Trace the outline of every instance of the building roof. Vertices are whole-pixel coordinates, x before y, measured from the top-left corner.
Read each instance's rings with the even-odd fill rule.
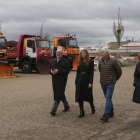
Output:
[[[138,42],[130,42],[132,43],[125,44],[120,47],[120,49],[140,49],[140,43]]]
[[[121,43],[127,42],[131,42],[129,41],[121,41]],[[112,43],[119,43],[117,42],[112,42],[108,43],[108,45]]]

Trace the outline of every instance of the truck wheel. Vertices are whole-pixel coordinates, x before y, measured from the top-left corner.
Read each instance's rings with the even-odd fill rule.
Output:
[[[21,66],[22,72],[25,73],[31,73],[32,69],[32,68],[31,64],[27,61],[24,61]]]

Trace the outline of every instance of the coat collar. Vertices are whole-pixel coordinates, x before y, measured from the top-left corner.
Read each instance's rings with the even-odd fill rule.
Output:
[[[80,66],[83,71],[84,71],[86,66],[84,65],[86,64],[81,64]]]
[[[63,59],[63,56],[57,63],[57,58],[55,58],[55,61],[56,65],[60,63]]]
[[[108,59],[107,57],[106,62],[110,59],[110,56],[108,56]],[[104,61],[104,59],[102,58],[103,63]]]

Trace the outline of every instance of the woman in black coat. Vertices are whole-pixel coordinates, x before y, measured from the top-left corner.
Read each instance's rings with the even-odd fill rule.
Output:
[[[94,65],[93,60],[92,62],[89,58],[89,54],[88,51],[84,49],[84,50],[81,51],[79,55],[78,65],[77,69],[77,73],[75,82],[76,92],[75,101],[78,102],[79,102],[80,111],[80,115],[77,117],[83,117],[84,115],[83,101],[85,101],[89,102],[92,110],[92,114],[96,113],[95,112],[95,108],[93,102],[92,87],[93,79]]]
[[[134,84],[132,84],[136,87],[135,88],[133,96],[133,102],[138,103],[140,104],[140,61],[136,64],[136,66],[134,74]],[[139,61],[140,59],[140,58],[139,56]]]

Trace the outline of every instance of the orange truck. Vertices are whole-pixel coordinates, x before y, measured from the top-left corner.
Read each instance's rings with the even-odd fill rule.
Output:
[[[63,53],[63,57],[69,60],[70,64],[70,67],[75,69],[76,71],[77,67],[77,63],[79,52],[79,47],[77,41],[76,35],[65,34],[67,35],[63,36],[55,36],[54,39],[54,49],[53,47],[54,58],[56,55],[56,53],[58,46],[61,50],[62,48]]]
[[[7,55],[7,43],[5,42],[7,42],[4,35],[3,35],[1,31],[0,38],[0,60],[5,60]]]
[[[15,78],[15,75],[13,71],[14,63],[12,62],[8,63],[10,62],[5,61],[7,58],[7,41],[4,35],[1,33],[0,36],[0,78]]]

